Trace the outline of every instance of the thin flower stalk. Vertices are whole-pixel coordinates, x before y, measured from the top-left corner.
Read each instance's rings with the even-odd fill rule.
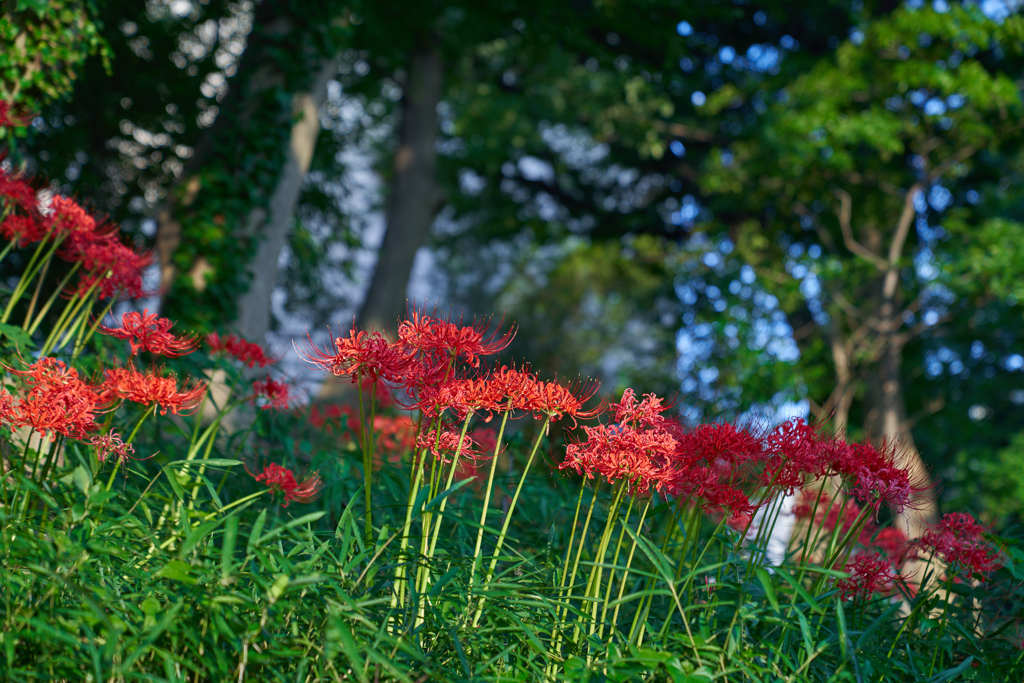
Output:
[[[494,451],[492,455],[487,484],[484,497],[475,544],[471,567],[470,582],[470,595],[474,595],[476,588],[475,578],[481,558],[482,542],[487,519],[487,515],[489,511],[500,447],[511,410],[506,410],[503,414],[499,429]]]
[[[648,498],[642,511],[636,527],[636,531],[630,547],[625,566],[620,583],[610,626],[609,634],[616,634],[618,619],[626,586],[629,578],[633,560],[637,546],[637,542],[642,532],[648,511],[649,512],[653,498]],[[599,639],[601,635],[599,632]]]
[[[576,552],[570,569],[569,557],[573,547],[582,496],[587,480],[583,478],[581,482],[581,491],[571,533],[558,591],[558,604],[556,608],[555,623],[552,639],[552,647],[553,659],[557,660],[561,658],[562,637],[567,627],[565,623],[571,604],[572,586],[574,585],[587,535],[602,483],[600,478],[595,485],[576,547]]]
[[[619,510],[627,485],[627,481],[622,479],[619,483],[603,529],[600,538],[597,551],[592,566],[583,598],[584,611],[588,618],[588,638],[596,632],[596,624],[597,614],[600,607],[600,597],[605,559],[618,517]],[[580,641],[578,637],[582,632],[582,625],[578,620],[574,630],[573,640],[576,644]],[[588,646],[588,664],[590,656]]]
[[[59,296],[65,289],[72,276],[76,273],[81,264],[77,261],[68,271],[62,280],[54,289],[51,295],[40,309],[31,323],[25,330],[30,335],[34,334]]]
[[[137,434],[143,423],[150,414],[155,414],[157,409],[157,403],[147,406],[134,426],[128,437],[124,442],[126,444],[131,444]],[[110,491],[121,463],[121,459],[117,458],[107,483],[105,490]]]
[[[483,594],[479,598],[477,609],[472,622],[473,629],[477,627],[483,612],[483,608],[486,598],[486,591],[492,581],[512,516],[514,512],[524,484],[552,418],[549,413],[543,421],[515,490],[511,501],[505,514],[501,529],[489,564],[483,587]],[[496,450],[500,447],[500,434]]]
[[[64,238],[61,236],[51,242],[47,239],[41,240],[23,271],[22,275],[11,294],[7,305],[0,319],[0,323],[7,323],[17,303],[31,285],[36,276],[44,265],[48,266],[50,260]],[[48,248],[44,256],[42,253]]]
[[[600,628],[603,632],[604,618],[608,612],[608,599],[611,595],[611,588],[615,581],[615,572],[618,565],[618,556],[623,548],[623,538],[626,534],[626,528],[633,513],[633,505],[636,501],[636,497],[630,496],[630,502],[626,509],[626,513],[622,519],[618,518],[618,510],[622,505],[622,497],[626,492],[627,483],[625,479],[621,484],[620,500],[612,512],[608,516],[611,523],[607,524],[605,546],[593,568],[598,569],[591,596],[593,603],[590,607],[590,627],[587,634],[588,639],[598,631],[598,611],[601,611]],[[604,600],[600,601],[604,569],[604,559],[610,540],[610,533],[614,532],[615,522],[618,522],[618,539],[615,543],[615,550],[611,558],[611,564],[608,568],[608,582],[604,592]],[[588,661],[592,657],[588,654]]]
[[[444,487],[441,491],[448,491],[452,486],[462,452],[468,429],[473,413],[471,410],[464,420],[457,447],[454,453],[449,471]],[[427,549],[427,557],[428,561],[433,558],[442,523],[444,512],[448,502],[449,496],[445,496],[440,502],[435,522],[430,538],[430,542]]]

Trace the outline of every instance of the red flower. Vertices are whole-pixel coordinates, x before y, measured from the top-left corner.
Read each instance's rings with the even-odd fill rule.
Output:
[[[155,373],[147,374],[138,373],[132,365],[126,368],[114,368],[105,371],[105,381],[102,387],[103,398],[114,399],[123,399],[145,405],[158,405],[163,415],[169,411],[175,414],[185,414],[197,408],[207,388],[205,383],[198,382],[189,389],[178,392],[177,382],[174,376],[163,377]]]
[[[51,212],[49,217],[52,222],[51,232],[56,235],[62,235],[82,237],[94,234],[97,227],[96,220],[76,202],[72,199],[61,195],[56,195],[52,198],[50,206]]]
[[[17,404],[9,396],[2,400],[3,406],[0,410],[8,422],[15,426],[28,426],[43,434],[55,433],[72,438],[80,439],[96,428],[95,418],[103,403],[99,394],[79,378],[77,371],[58,359],[45,357],[32,364],[25,370],[7,369],[13,373],[22,376],[29,389]]]
[[[262,381],[257,381],[253,383],[253,389],[255,393],[255,398],[262,401],[261,409],[266,410],[272,409],[285,410],[288,408],[289,400],[289,388],[287,384],[279,382],[269,377]]]
[[[120,435],[115,432],[108,433],[91,437],[88,442],[97,448],[97,457],[99,462],[104,462],[109,458],[113,457],[123,462],[131,458],[134,454],[135,450],[133,445],[124,443]]]
[[[309,349],[299,353],[300,357],[310,363],[318,366],[336,376],[349,376],[354,383],[365,378],[401,383],[405,378],[406,372],[413,364],[412,354],[399,344],[392,344],[379,333],[369,333],[352,328],[348,337],[337,337],[333,340],[334,352],[321,350],[309,340]]]
[[[101,326],[100,330],[105,334],[129,341],[132,356],[136,354],[142,349],[158,355],[173,357],[185,355],[194,351],[198,343],[196,336],[184,337],[177,337],[169,332],[173,324],[169,319],[159,317],[155,314],[149,314],[145,308],[142,313],[130,312],[123,314],[121,327],[117,328]]]
[[[279,465],[272,463],[267,465],[261,473],[253,476],[258,481],[264,482],[272,491],[283,494],[283,507],[286,507],[292,501],[303,503],[313,500],[322,488],[323,484],[321,479],[317,473],[311,474],[301,482],[297,482],[295,476],[292,471]]]
[[[461,429],[456,429],[449,425],[441,425],[440,433],[434,428],[422,431],[416,438],[416,448],[421,449],[428,449],[432,455],[443,462],[449,462],[458,449],[460,458],[476,459],[482,455],[478,447],[473,441],[471,436],[467,434],[462,438],[460,447],[460,439]]]
[[[415,405],[425,416],[434,417],[448,409],[453,410],[458,418],[462,419],[471,411],[494,411],[500,409],[503,397],[499,385],[482,378],[467,378],[465,379],[453,379],[434,386],[425,386],[420,392],[420,399]]]
[[[589,410],[583,410],[583,404],[595,395],[599,387],[597,381],[570,388],[556,382],[534,381],[532,385],[526,388],[525,403],[520,406],[512,404],[514,408],[519,408],[548,416],[553,422],[567,416],[575,423],[577,419],[585,419],[594,417],[604,410],[604,406],[600,404]]]
[[[25,246],[27,244],[38,241],[44,237],[45,233],[37,221],[30,217],[13,214],[6,217],[0,225],[0,233],[8,240],[17,240],[19,246]]]
[[[893,571],[888,559],[882,555],[865,553],[856,555],[846,566],[845,571],[851,575],[836,582],[843,599],[853,599],[866,600],[874,594],[885,594],[891,592],[898,577]]]
[[[983,535],[986,529],[967,513],[951,513],[946,515],[935,525],[926,531],[914,544],[924,549],[927,554],[933,552],[939,556],[957,573],[964,573],[968,575],[987,575],[1000,567],[1001,563],[995,550],[985,542]]]
[[[675,430],[666,428],[669,422],[661,415],[667,408],[659,397],[649,394],[639,403],[632,389],[626,389],[618,404],[611,405],[619,424],[609,425],[583,426],[587,437],[585,442],[566,445],[566,456],[559,469],[570,468],[591,479],[599,475],[610,483],[626,480],[632,493],[645,494],[652,488],[662,490],[675,473],[672,467],[674,457],[679,448]]]
[[[264,350],[260,345],[246,340],[235,335],[228,335],[222,339],[217,333],[212,333],[207,336],[206,341],[211,350],[215,352],[225,352],[251,368],[258,366],[262,368],[275,362]]]
[[[134,299],[145,295],[142,283],[142,271],[153,261],[150,254],[136,253],[117,238],[116,232],[100,233],[82,239],[72,238],[62,253],[62,257],[69,261],[80,262],[85,273],[80,280],[76,290],[76,294],[83,294],[95,285],[101,298],[110,298],[123,292]]]
[[[11,174],[0,167],[0,195],[3,199],[2,205],[10,203],[19,208],[31,217],[39,218],[37,193],[30,185],[19,177]],[[36,239],[41,239],[45,233],[42,229],[37,227],[38,232],[34,234]]]
[[[399,341],[430,356],[436,354],[452,359],[461,357],[473,367],[479,367],[479,357],[497,353],[509,346],[515,334],[514,328],[503,333],[498,330],[489,331],[489,321],[477,321],[468,326],[439,319],[413,311],[409,319],[399,323],[398,334]]]

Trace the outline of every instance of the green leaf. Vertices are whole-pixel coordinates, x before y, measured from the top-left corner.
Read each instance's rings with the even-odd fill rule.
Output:
[[[10,340],[20,350],[24,350],[33,347],[33,343],[30,335],[21,328],[16,326],[4,323],[0,323],[0,335]]]
[[[191,576],[192,568],[189,564],[179,559],[172,559],[155,575],[159,578],[164,578],[192,585],[198,582]]]

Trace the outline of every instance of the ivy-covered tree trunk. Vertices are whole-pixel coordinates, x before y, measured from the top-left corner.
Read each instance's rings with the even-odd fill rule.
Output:
[[[251,278],[248,288],[238,301],[235,329],[246,338],[261,342],[270,328],[271,312],[271,297],[277,282],[279,257],[292,227],[301,187],[311,162],[319,130],[319,114],[326,97],[327,84],[337,67],[331,60],[321,69],[309,91],[296,93],[292,98],[295,117],[291,128],[286,159],[267,207],[255,207],[248,218],[247,232],[258,240],[258,246],[249,268]]]
[[[391,180],[387,199],[385,220],[386,227],[371,281],[355,322],[362,329],[390,331],[405,310],[408,285],[417,251],[426,243],[435,214],[439,193],[436,175],[436,145],[438,134],[438,108],[442,94],[442,58],[437,45],[431,41],[411,53],[401,103],[397,146],[393,156]],[[345,390],[345,385],[331,380],[323,384],[320,400],[337,399]]]
[[[216,120],[196,148],[191,164],[158,217],[157,251],[159,256],[163,313],[184,325],[206,330],[232,328],[260,342],[269,325],[269,297],[275,282],[277,257],[285,241],[319,128],[318,117],[336,48],[329,12],[315,24],[309,21],[309,12],[327,13],[330,7],[293,2],[261,2],[255,9],[249,41]]]

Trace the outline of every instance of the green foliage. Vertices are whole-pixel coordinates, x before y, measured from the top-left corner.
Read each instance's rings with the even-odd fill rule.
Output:
[[[107,63],[109,53],[101,36],[97,20],[97,10],[92,0],[5,0],[0,18],[0,43],[4,46],[0,53],[0,99],[12,105],[17,113],[30,115],[36,113],[47,103],[65,96],[71,91],[85,59],[97,54]],[[11,133],[5,129],[0,135],[5,137]]]

